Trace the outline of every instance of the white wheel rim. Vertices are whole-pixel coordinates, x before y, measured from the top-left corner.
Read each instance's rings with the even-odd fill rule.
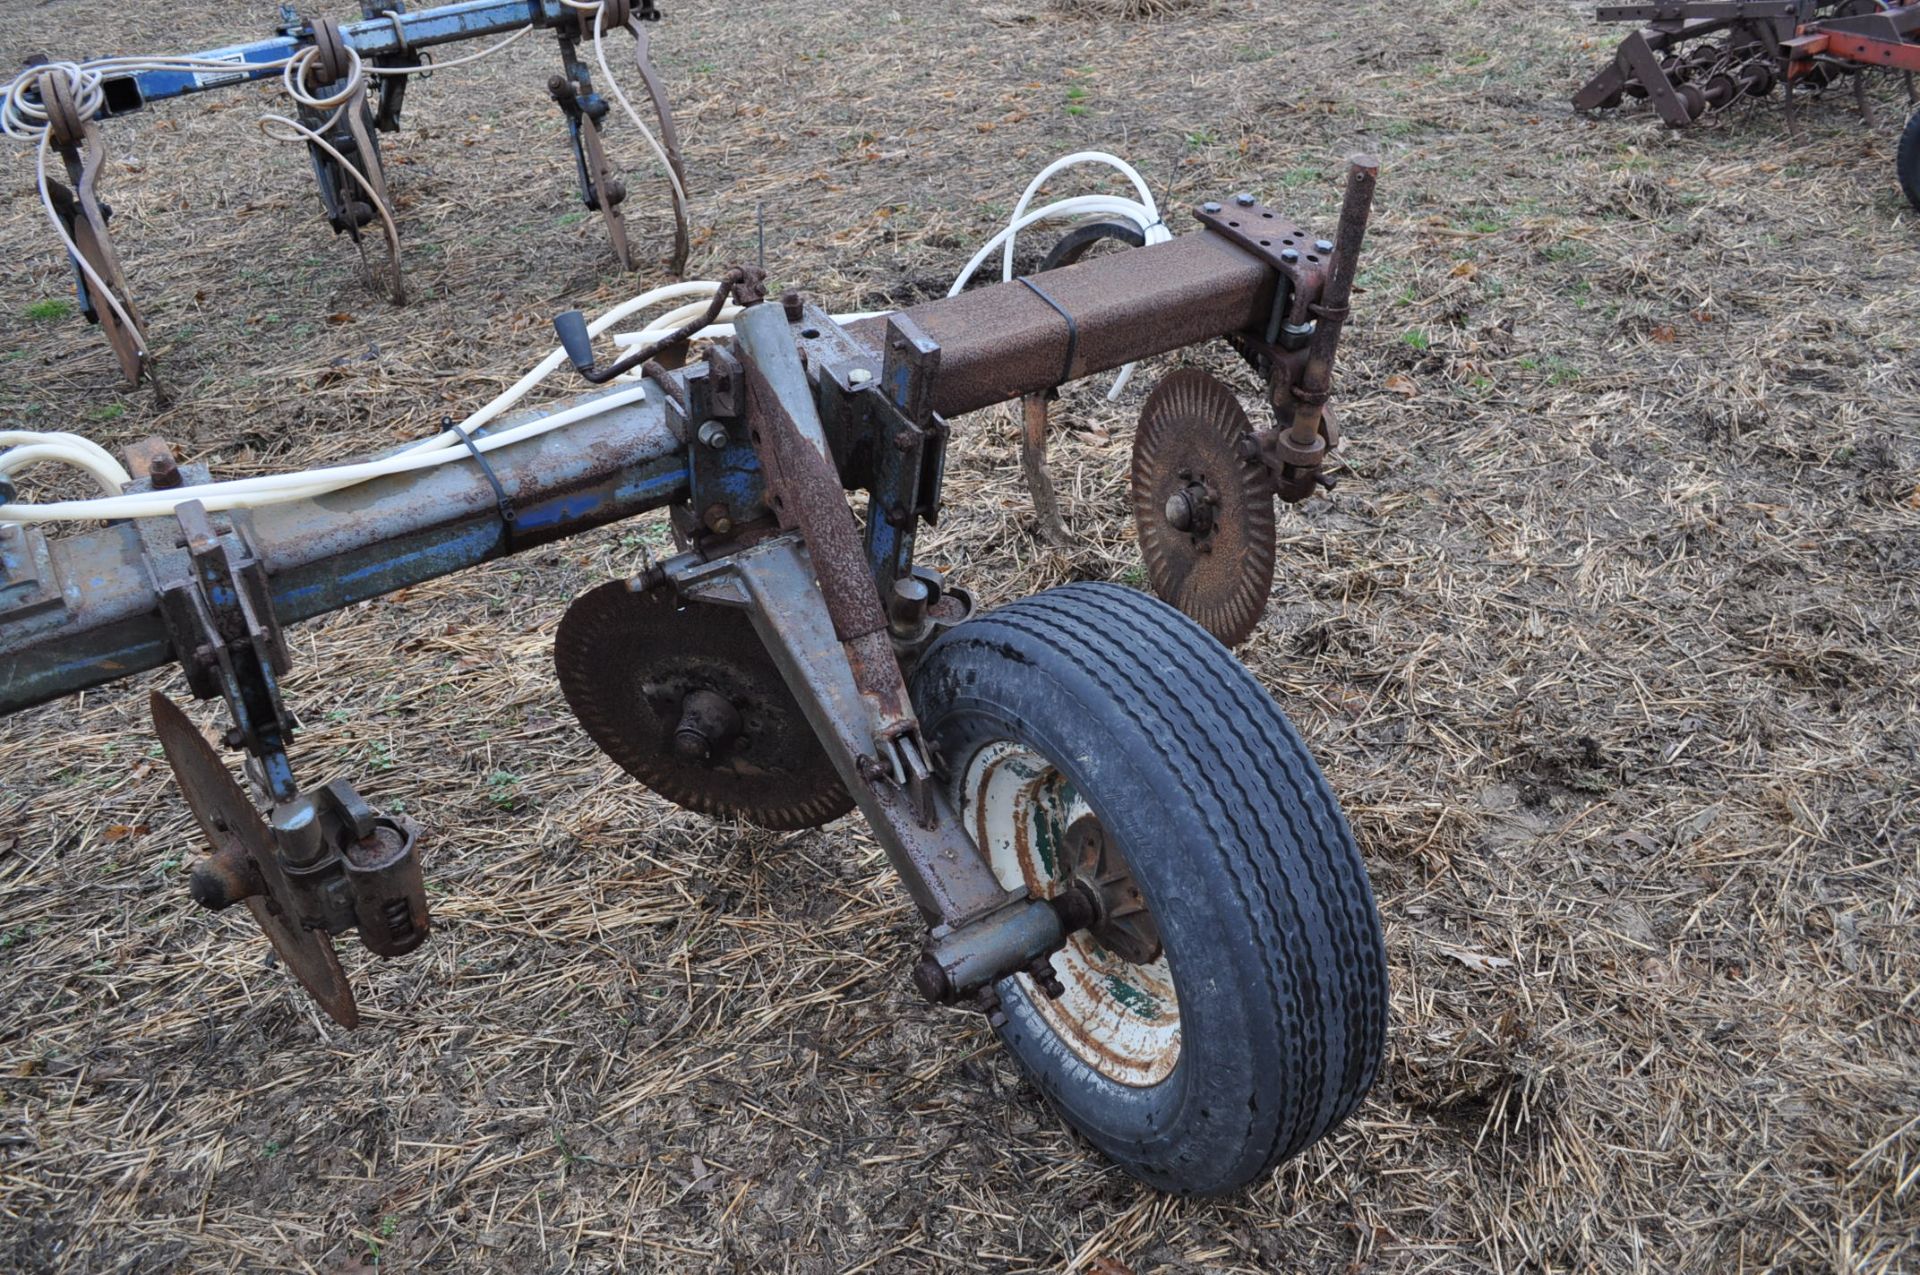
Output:
[[[1086,931],[1074,932],[1052,960],[1065,992],[1052,1000],[1024,973],[1016,976],[1039,1018],[1086,1064],[1110,1080],[1139,1088],[1161,1082],[1174,1070],[1181,1048],[1180,1019],[1172,974],[1164,953],[1148,965],[1131,963],[1103,947]],[[1068,867],[1061,852],[1070,825],[1094,812],[1063,774],[1041,754],[1004,739],[984,745],[970,760],[961,783],[962,815],[1003,886],[1014,890],[1024,885],[1035,899],[1050,899],[1065,889]]]

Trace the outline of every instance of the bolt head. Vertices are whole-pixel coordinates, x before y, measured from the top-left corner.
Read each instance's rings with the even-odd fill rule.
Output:
[[[1202,205],[1202,211],[1208,214],[1216,214],[1222,211],[1222,205],[1215,201],[1208,201]]]
[[[1180,531],[1188,531],[1192,524],[1192,510],[1191,503],[1185,491],[1176,491],[1168,498],[1164,507],[1164,515],[1169,525]]]
[[[937,959],[931,953],[923,956],[913,969],[912,980],[916,989],[927,1001],[942,1005],[951,999],[951,985],[946,972]]]
[[[729,442],[728,431],[717,421],[709,420],[701,425],[698,431],[698,438],[701,444],[713,450],[724,450]]]
[[[1299,257],[1298,251],[1292,248],[1282,249],[1281,258],[1284,262],[1291,263],[1298,261]]]
[[[1335,246],[1333,242],[1325,239],[1320,239],[1315,242],[1314,246],[1317,251],[1321,253],[1329,253],[1333,251]]]
[[[862,367],[855,367],[849,371],[849,382],[854,385],[862,385],[873,381],[873,373],[869,369]]]
[[[1245,192],[1239,192],[1234,195],[1234,200],[1236,204],[1242,207],[1250,207],[1256,202],[1254,197],[1251,193]]]

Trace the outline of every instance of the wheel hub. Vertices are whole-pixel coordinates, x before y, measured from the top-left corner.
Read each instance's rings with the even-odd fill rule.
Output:
[[[1156,961],[1163,952],[1159,934],[1141,893],[1124,861],[1115,853],[1097,816],[1089,813],[1074,821],[1067,833],[1065,847],[1070,876],[1054,903],[1067,930],[1086,930],[1095,941],[1127,962],[1143,965]]]
[[[1157,930],[1120,849],[1090,805],[1058,767],[1033,750],[1009,739],[980,747],[957,775],[963,819],[1003,885],[1052,903],[1068,933],[1065,945],[1052,955],[1053,986],[1029,973],[1018,976],[1033,1012],[1084,1062],[1111,1081],[1132,1086],[1155,1085],[1171,1074],[1181,1054],[1181,1015],[1172,971]]]
[[[1174,492],[1167,500],[1164,511],[1167,522],[1176,530],[1188,533],[1196,547],[1204,549],[1215,527],[1219,501],[1218,496],[1206,482],[1204,476],[1196,477],[1191,469],[1182,469],[1177,476],[1187,481],[1187,485]]]

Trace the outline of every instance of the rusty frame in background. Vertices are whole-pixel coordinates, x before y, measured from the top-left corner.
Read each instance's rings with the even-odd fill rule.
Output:
[[[1591,79],[1573,99],[1576,110],[1610,109],[1629,98],[1644,98],[1671,127],[1685,127],[1740,100],[1765,96],[1784,85],[1786,110],[1793,111],[1796,85],[1821,87],[1869,69],[1920,70],[1920,0],[1661,0],[1657,3],[1605,5],[1595,12],[1600,23],[1635,23],[1641,26],[1621,43],[1611,64]],[[1703,42],[1723,35],[1726,42],[1716,48]]]

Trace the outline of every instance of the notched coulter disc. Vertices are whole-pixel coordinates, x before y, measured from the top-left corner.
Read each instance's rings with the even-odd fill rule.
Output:
[[[1272,585],[1276,554],[1275,502],[1267,472],[1257,460],[1245,459],[1253,429],[1234,392],[1210,374],[1194,369],[1179,369],[1164,377],[1145,402],[1135,436],[1131,480],[1134,515],[1147,576],[1157,595],[1189,616],[1229,647],[1246,640],[1265,608]]]
[[[710,604],[684,603],[670,588],[635,593],[621,580],[593,589],[573,602],[555,634],[555,664],[568,703],[594,742],[635,778],[678,806],[714,816],[737,817],[769,829],[790,830],[819,826],[851,810],[854,804],[744,611]]]
[[[215,857],[246,865],[257,876],[259,892],[245,901],[288,969],[328,1015],[344,1027],[357,1027],[357,1009],[327,929],[305,923],[284,901],[290,899],[272,835],[253,803],[215,750],[179,707],[156,691],[149,698],[154,725],[177,782]]]

